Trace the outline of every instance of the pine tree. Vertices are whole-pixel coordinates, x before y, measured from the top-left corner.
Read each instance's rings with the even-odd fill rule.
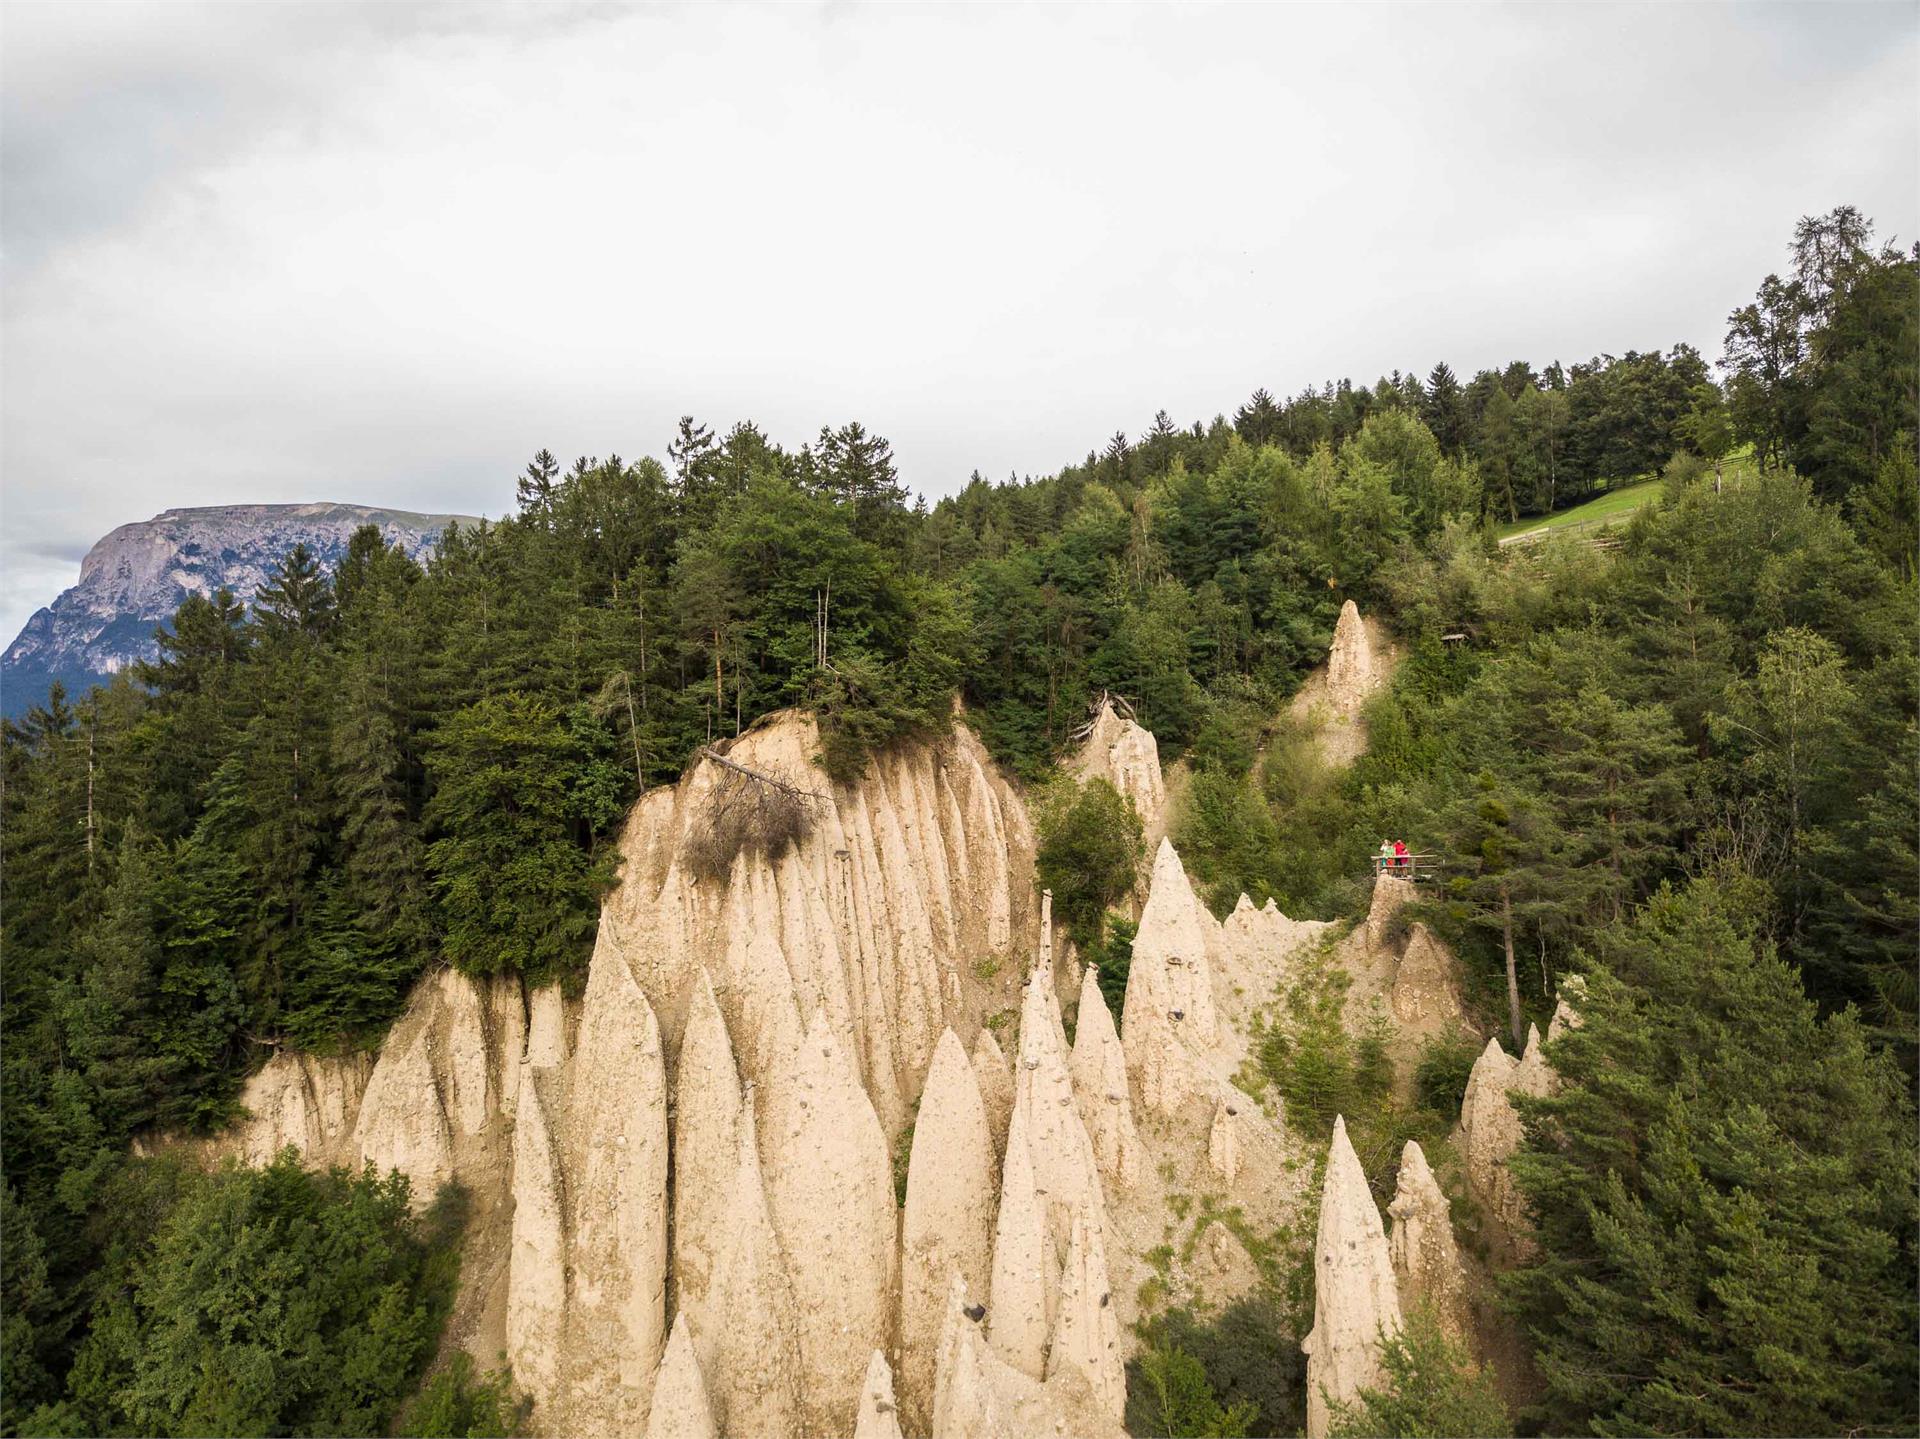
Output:
[[[1548,1047],[1561,1087],[1555,1098],[1523,1102],[1529,1138],[1512,1167],[1534,1217],[1539,1257],[1512,1284],[1546,1390],[1546,1432],[1752,1434],[1907,1433],[1920,1421],[1916,1356],[1914,1112],[1890,1058],[1872,1052],[1853,1014],[1820,1019],[1792,970],[1754,935],[1751,880],[1700,879],[1684,892],[1661,891],[1641,915],[1598,936],[1580,1009],[1583,1022]]]

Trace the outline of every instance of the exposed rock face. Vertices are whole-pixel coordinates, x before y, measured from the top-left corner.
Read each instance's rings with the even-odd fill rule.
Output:
[[[1075,1101],[1059,1007],[1054,992],[1051,965],[1041,965],[1030,973],[1023,997],[1019,1055],[1015,1072],[1014,1125],[1023,1122],[1037,1189],[1044,1198],[1049,1235],[1063,1247],[1075,1212],[1082,1207],[1102,1210],[1102,1192],[1095,1154]]]
[[[719,1266],[709,1295],[707,1333],[695,1335],[695,1349],[706,1375],[717,1426],[722,1434],[748,1439],[780,1439],[802,1431],[801,1356],[795,1322],[796,1296],[768,1208],[751,1105],[742,1107],[735,1179],[721,1244]]]
[[[932,1439],[1028,1439],[1035,1435],[1062,1435],[1082,1439],[1124,1439],[1125,1432],[1087,1383],[1078,1366],[1070,1364],[1042,1384],[1003,1361],[984,1341],[964,1283],[956,1277],[950,1290],[936,1364]]]
[[[1370,641],[1355,602],[1349,598],[1341,609],[1327,661],[1326,683],[1328,698],[1338,706],[1350,710],[1358,707],[1375,686],[1376,672]]]
[[[718,1430],[684,1313],[676,1317],[652,1391],[645,1439],[718,1439]]]
[[[675,1300],[679,1314],[701,1329],[738,1166],[736,1149],[742,1099],[730,1039],[704,966],[697,974],[678,1062],[674,1132],[674,1258]]]
[[[1236,1108],[1223,1098],[1216,1106],[1214,1117],[1210,1130],[1208,1152],[1210,1168],[1222,1181],[1231,1184],[1238,1174],[1240,1161]]]
[[[149,520],[121,525],[93,545],[82,562],[79,582],[34,614],[0,659],[5,714],[15,715],[44,700],[51,681],[61,680],[73,695],[138,661],[158,658],[154,628],[169,625],[177,608],[190,595],[208,597],[225,587],[243,604],[251,602],[273,569],[296,543],[305,543],[327,570],[343,556],[354,529],[369,523],[380,527],[385,543],[399,546],[417,560],[425,557],[449,521],[473,522],[470,517],[426,514],[330,503],[278,505],[243,505],[171,509]]]
[[[854,1429],[854,1439],[902,1439],[902,1431],[895,1403],[891,1372],[881,1351],[876,1349],[870,1357],[861,1393]]]
[[[987,1293],[991,1276],[996,1203],[993,1142],[972,1065],[955,1033],[949,1028],[939,1040],[923,1092],[910,1154],[902,1232],[901,1331],[901,1395],[910,1426],[924,1433],[930,1421],[936,1351],[952,1276],[959,1275],[972,1292]]]
[[[1551,1017],[1546,1038],[1548,1043],[1558,1040],[1566,1030],[1580,1028],[1582,1021],[1579,1008],[1585,997],[1585,982],[1581,975],[1566,975],[1561,979],[1554,1012]]]
[[[1459,1146],[1470,1187],[1493,1217],[1504,1258],[1523,1258],[1528,1248],[1526,1206],[1511,1177],[1507,1163],[1525,1137],[1520,1118],[1509,1097],[1517,1092],[1541,1097],[1551,1091],[1552,1073],[1545,1061],[1537,1027],[1530,1027],[1527,1048],[1518,1062],[1508,1057],[1496,1039],[1490,1039],[1470,1075],[1461,1111]]]
[[[1392,642],[1375,621],[1364,620],[1351,599],[1342,606],[1326,664],[1309,676],[1291,703],[1290,712],[1296,720],[1312,728],[1323,757],[1330,765],[1350,764],[1367,746],[1363,710],[1367,700],[1387,683],[1397,656]]]
[[[897,1218],[887,1142],[871,1105],[821,1010],[806,1033],[793,1071],[770,1082],[767,1129],[762,1133],[762,1161],[769,1207],[792,1282],[801,1363],[802,1411],[806,1427],[814,1433],[843,1433],[856,1408],[868,1352],[889,1344],[898,1279]]]
[[[335,1059],[282,1050],[248,1080],[239,1099],[249,1117],[232,1129],[217,1147],[251,1166],[269,1164],[283,1147],[292,1146],[305,1155],[330,1156],[340,1152],[352,1135],[363,1091],[375,1064],[370,1056],[356,1055]]]
[[[415,1206],[424,1206],[453,1173],[453,1137],[447,1114],[441,1074],[432,1049],[432,1006],[411,1008],[390,1034],[366,1088],[355,1129],[355,1144],[362,1162],[374,1165],[381,1172],[396,1168],[411,1178]]]
[[[559,1388],[566,1304],[566,1200],[558,1149],[549,1123],[549,1089],[559,1077],[553,1071],[525,1067],[519,1082],[513,1156],[513,1215],[506,1322],[507,1356],[518,1383],[532,1396],[537,1406],[551,1403]]]
[[[990,1331],[995,1350],[1012,1366],[1039,1380],[1044,1374],[1046,1350],[1057,1308],[1059,1267],[1048,1229],[1046,1199],[1039,1193],[1027,1129],[1027,1110],[1017,1107],[1009,1127],[991,1270]]]
[[[1134,1124],[1124,1052],[1094,970],[1088,966],[1082,977],[1070,1069],[1075,1100],[1102,1175],[1109,1183],[1125,1185],[1138,1180],[1141,1146]]]
[[[603,909],[602,922],[656,1009],[671,1048],[676,1047],[694,969],[706,965],[746,1082],[770,1081],[782,1047],[769,1041],[760,1007],[777,1009],[783,991],[801,1016],[821,1011],[857,1072],[887,1135],[902,1129],[945,1021],[946,975],[986,954],[1028,952],[1038,923],[1030,879],[1034,844],[1024,806],[964,725],[937,745],[908,746],[876,757],[857,784],[835,788],[812,761],[820,742],[810,719],[789,714],[769,719],[730,743],[728,760],[807,791],[808,833],[775,856],[750,846],[739,851],[724,882],[699,879],[685,858],[742,779],[711,761],[699,763],[678,785],[656,789],[637,805],[623,835],[621,881]]]
[[[1165,789],[1155,736],[1140,725],[1118,713],[1111,702],[1104,699],[1072,765],[1073,773],[1082,781],[1100,777],[1133,802],[1150,841],[1165,833]]]
[[[1346,999],[1349,1024],[1364,1021],[1375,1003],[1391,1022],[1387,1049],[1393,1062],[1397,1093],[1404,1099],[1411,1096],[1420,1055],[1431,1041],[1453,1038],[1478,1039],[1468,1016],[1458,960],[1423,922],[1401,925],[1401,910],[1419,897],[1416,887],[1409,881],[1389,874],[1377,876],[1367,918],[1339,946],[1335,959],[1354,981]]]
[[[1402,1319],[1392,1262],[1381,1219],[1341,1117],[1336,1122],[1326,1169],[1315,1252],[1315,1322],[1302,1347],[1308,1358],[1308,1439],[1325,1439],[1330,1424],[1332,1403],[1352,1402],[1362,1388],[1380,1385],[1380,1336],[1398,1332]]]
[[[1396,1193],[1388,1208],[1393,1222],[1389,1247],[1401,1304],[1427,1303],[1443,1327],[1457,1340],[1469,1336],[1471,1319],[1466,1296],[1466,1277],[1451,1226],[1450,1202],[1435,1179],[1418,1142],[1408,1140],[1403,1150]]]
[[[1124,1362],[1120,1347],[1120,1327],[1110,1291],[1102,1222],[1084,1210],[1074,1220],[1068,1255],[1061,1279],[1058,1314],[1046,1361],[1049,1379],[1063,1371],[1077,1371],[1116,1422],[1123,1416],[1126,1399]]]
[[[1134,943],[1123,1013],[1125,1051],[1130,1075],[1138,1086],[1147,1111],[1176,1116],[1190,1100],[1211,1094],[1203,1057],[1218,1037],[1208,943],[1217,926],[1195,896],[1171,843],[1163,841],[1155,861],[1153,882]]]
[[[596,952],[584,1001],[572,1083],[568,1173],[576,1177],[569,1196],[573,1213],[567,1346],[571,1377],[565,1407],[568,1428],[634,1433],[641,1425],[663,1344],[666,1269],[668,1140],[664,1063],[656,1018],[621,957],[603,949]]]
[[[1004,1055],[991,1030],[982,1027],[972,1052],[972,1062],[997,1156],[1003,1154],[1006,1135],[1014,1098],[1013,1080]]]

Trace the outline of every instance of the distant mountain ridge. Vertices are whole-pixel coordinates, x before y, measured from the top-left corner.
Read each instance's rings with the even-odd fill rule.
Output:
[[[305,543],[329,571],[341,557],[354,530],[375,523],[389,544],[399,544],[414,558],[424,558],[449,522],[478,523],[475,517],[326,502],[300,504],[258,504],[168,509],[151,519],[119,526],[96,543],[84,557],[79,581],[34,615],[0,657],[0,710],[15,716],[42,701],[55,680],[74,694],[158,652],[152,635],[190,593],[209,597],[222,587],[250,603],[271,570],[295,544]]]

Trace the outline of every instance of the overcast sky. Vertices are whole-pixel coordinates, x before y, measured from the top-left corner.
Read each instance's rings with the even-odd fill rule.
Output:
[[[76,576],[80,555],[110,527],[177,505],[327,499],[500,514],[530,452],[660,454],[683,411],[715,425],[750,417],[788,445],[853,417],[890,436],[905,479],[931,497],[985,474],[1050,472],[1164,406],[1182,423],[1229,411],[1257,385],[1284,394],[1329,377],[1579,357],[1690,342],[1717,359],[1726,314],[1778,267],[1795,217],[1853,202],[1908,242],[1920,231],[1920,10],[1913,4],[1709,7],[1008,8],[108,5],[67,3],[0,13],[0,479],[0,640]]]

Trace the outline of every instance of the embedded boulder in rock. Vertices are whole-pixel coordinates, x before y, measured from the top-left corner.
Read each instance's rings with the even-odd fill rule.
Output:
[[[1308,1439],[1325,1439],[1330,1425],[1332,1404],[1354,1402],[1362,1388],[1381,1385],[1380,1349],[1382,1336],[1399,1332],[1402,1316],[1390,1253],[1380,1216],[1342,1118],[1336,1120],[1326,1168],[1315,1249],[1315,1299],[1313,1328],[1301,1345],[1307,1356]]]
[[[1121,714],[1110,697],[1103,697],[1071,764],[1071,772],[1081,781],[1100,777],[1134,804],[1149,841],[1165,833],[1166,790],[1155,736],[1128,716]]]
[[[891,1342],[894,1297],[898,1286],[897,1220],[891,1164],[886,1139],[866,1093],[822,1011],[817,1011],[789,1072],[769,1081],[767,1128],[761,1138],[768,1205],[792,1281],[801,1366],[803,1427],[817,1433],[843,1433],[856,1408],[868,1353]]]
[[[1083,1210],[1074,1220],[1067,1260],[1061,1277],[1058,1312],[1046,1362],[1049,1379],[1063,1371],[1076,1371],[1117,1422],[1124,1413],[1126,1401],[1125,1368],[1120,1346],[1120,1329],[1109,1282],[1102,1221]]]
[[[891,1372],[881,1351],[876,1348],[869,1359],[854,1426],[853,1439],[902,1439],[902,1431],[895,1402]]]
[[[1462,1341],[1470,1335],[1471,1316],[1467,1297],[1466,1276],[1451,1224],[1450,1202],[1433,1175],[1419,1143],[1409,1140],[1403,1148],[1396,1192],[1387,1210],[1392,1220],[1389,1247],[1402,1307],[1424,1302],[1451,1336]]]
[[[1141,1145],[1133,1119],[1125,1055],[1094,969],[1089,965],[1082,976],[1070,1070],[1075,1100],[1102,1176],[1119,1185],[1133,1184],[1139,1176]]]
[[[802,1373],[793,1285],[768,1207],[751,1104],[741,1109],[734,1185],[708,1304],[704,1333],[694,1332],[694,1347],[705,1375],[719,1432],[744,1438],[785,1436],[802,1432]]]
[[[712,1284],[738,1166],[736,1147],[742,1098],[730,1038],[704,966],[697,972],[678,1060],[673,1149],[674,1277],[676,1310],[700,1330]]]
[[[684,1312],[676,1317],[653,1388],[644,1439],[718,1439],[719,1432]]]
[[[993,1142],[972,1064],[954,1031],[947,1029],[938,1043],[922,1095],[910,1153],[902,1228],[901,1301],[901,1399],[911,1428],[923,1434],[930,1422],[936,1353],[952,1276],[959,1275],[973,1292],[988,1293],[991,1275],[996,1203]]]
[[[603,946],[595,951],[583,1004],[572,1075],[567,1172],[573,1177],[568,1196],[573,1217],[567,1337],[570,1374],[566,1407],[568,1428],[633,1433],[640,1428],[663,1345],[667,1246],[668,1133],[665,1077],[660,1032],[653,1012],[620,954]]]

